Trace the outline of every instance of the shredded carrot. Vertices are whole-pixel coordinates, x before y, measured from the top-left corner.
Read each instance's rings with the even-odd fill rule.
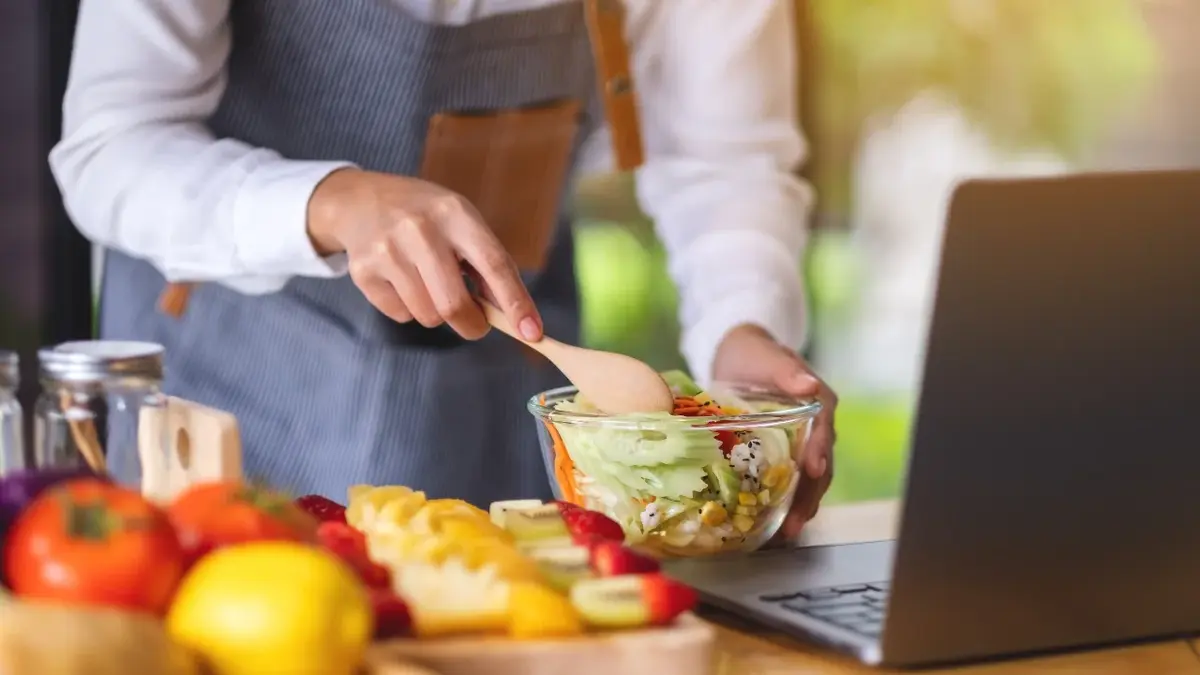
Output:
[[[572,504],[581,505],[575,480],[575,469],[561,436],[551,421],[545,419],[544,424],[552,439],[554,458],[554,474],[564,500]],[[545,405],[545,395],[538,400],[541,405]]]

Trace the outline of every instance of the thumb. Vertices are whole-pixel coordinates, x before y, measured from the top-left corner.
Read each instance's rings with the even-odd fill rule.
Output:
[[[763,330],[751,327],[743,326],[732,330],[718,349],[716,370],[718,379],[771,386],[786,394],[797,397],[816,396],[819,392],[821,384],[817,378],[809,373],[802,359],[792,351],[778,342]]]
[[[820,381],[808,371],[803,362],[795,355],[780,347],[770,365],[774,383],[781,392],[798,397],[819,395]]]

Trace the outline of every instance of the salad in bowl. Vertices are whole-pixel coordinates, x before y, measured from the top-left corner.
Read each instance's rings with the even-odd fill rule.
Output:
[[[529,401],[528,409],[537,418],[542,451],[557,499],[608,515],[623,527],[628,542],[664,555],[685,556],[758,549],[776,534],[790,508],[799,478],[795,448],[802,448],[820,404],[815,400],[797,400],[776,392],[747,386],[716,383],[705,391],[681,371],[662,373],[674,396],[673,412],[607,416],[570,387],[543,392]]]

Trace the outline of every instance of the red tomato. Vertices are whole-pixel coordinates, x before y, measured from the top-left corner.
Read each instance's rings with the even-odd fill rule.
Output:
[[[4,552],[4,565],[11,589],[19,596],[49,601],[106,606],[161,614],[166,610],[185,569],[185,557],[165,512],[133,491],[100,480],[84,478],[63,483],[43,493],[22,512],[8,536]]]
[[[194,486],[178,496],[168,509],[168,513],[186,553],[192,562],[212,550],[227,545],[260,541],[289,541],[307,543],[316,543],[317,520],[303,510],[287,495],[265,488],[237,482],[214,482]]]
[[[735,432],[723,430],[714,432],[724,455],[729,456],[734,446],[740,442]]]

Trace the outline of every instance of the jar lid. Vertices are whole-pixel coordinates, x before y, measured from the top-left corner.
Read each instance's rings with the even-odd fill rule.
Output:
[[[19,358],[17,353],[6,350],[0,350],[0,389],[16,389],[19,385]]]
[[[38,351],[40,371],[43,378],[59,382],[94,382],[114,378],[138,378],[154,380],[161,380],[163,376],[163,345],[147,342],[97,340],[69,342]]]

